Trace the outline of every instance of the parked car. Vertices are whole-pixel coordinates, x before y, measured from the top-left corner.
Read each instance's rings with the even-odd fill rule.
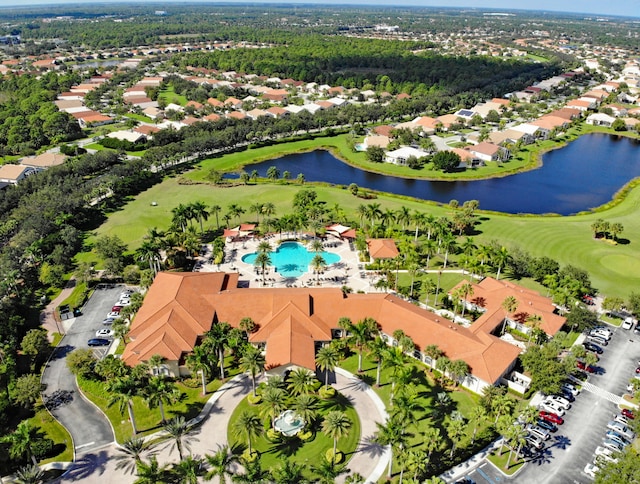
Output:
[[[541,418],[538,418],[535,424],[536,425],[541,428],[550,432],[555,432],[559,429],[558,428],[555,424],[549,421],[545,420]]]
[[[608,340],[605,339],[600,336],[589,336],[587,340],[588,342],[596,344],[602,346],[608,346]]]
[[[594,343],[589,341],[585,341],[583,344],[586,350],[591,351],[597,354],[601,354],[603,353],[603,349],[601,347]]]
[[[614,420],[607,423],[607,428],[616,432],[622,436],[628,441],[632,442],[635,438],[635,433],[626,425]]]
[[[624,425],[629,426],[630,422],[630,419],[629,419],[625,416],[621,414],[614,414],[613,417],[614,421],[619,422]]]
[[[640,334],[640,322],[638,323],[634,326],[633,332],[636,334]]]
[[[603,444],[603,446],[617,452],[621,452],[623,451],[625,446],[613,440],[609,439],[604,439]]]
[[[107,314],[107,318],[110,318],[115,319],[120,317],[120,316],[119,312],[111,311],[113,312],[111,312]]]
[[[575,398],[573,394],[568,391],[561,389],[560,393],[559,397],[560,396],[572,403],[575,401]]]
[[[554,413],[561,417],[564,416],[565,412],[564,408],[563,408],[558,404],[554,402],[544,401],[539,405],[539,409],[549,411]]]
[[[102,324],[107,325],[112,325],[115,320],[115,318],[109,317],[107,318],[105,318],[102,322]]]
[[[567,382],[563,382],[565,383],[562,383],[561,388],[563,391],[571,393],[574,397],[580,394],[580,389],[571,383]]]
[[[634,323],[633,318],[629,317],[627,317],[622,323],[621,328],[626,330],[630,330],[633,327]]]
[[[613,430],[608,430],[605,435],[605,439],[607,440],[611,440],[618,443],[624,447],[625,447],[630,444],[629,443],[627,439],[625,437]]]
[[[131,303],[129,299],[123,300],[124,299],[120,299],[117,303],[117,306],[121,306],[124,307],[130,305]]]
[[[583,361],[578,360],[576,364],[578,369],[585,371],[589,373],[595,373],[595,368],[590,365],[586,365]]]
[[[87,344],[89,345],[87,346],[106,346],[110,345],[111,341],[107,339],[99,338],[93,338],[88,340]]]
[[[557,425],[562,425],[564,422],[563,418],[556,414],[556,413],[543,410],[539,412],[539,417],[543,419],[544,420],[551,422]]]
[[[595,302],[593,296],[589,295],[584,295],[583,297],[582,295],[582,300],[585,304],[590,305],[595,305]]]
[[[114,305],[111,310],[112,312],[116,312],[118,313],[122,310],[123,306],[119,305]]]
[[[558,405],[565,410],[571,409],[571,405],[569,401],[559,396],[553,395],[549,395],[551,396],[547,396],[544,400],[546,402],[551,402]]]
[[[550,433],[546,430],[537,426],[533,425],[528,425],[526,429],[528,433],[537,437],[543,440],[548,440],[550,437]]]
[[[625,408],[621,410],[621,414],[627,418],[632,420],[635,419],[635,415],[634,412],[628,409]]]
[[[592,478],[595,478],[596,473],[599,471],[599,467],[593,463],[589,463],[585,466],[584,470],[585,474]]]
[[[112,330],[108,328],[104,328],[96,331],[96,337],[111,337],[113,334],[113,330]]]
[[[617,462],[618,460],[616,456],[617,452],[609,448],[602,446],[598,446],[595,451],[596,458],[601,458],[605,460],[613,462]]]
[[[532,447],[538,450],[543,450],[545,447],[544,441],[540,438],[534,435],[530,434],[528,434],[525,438],[527,445],[528,446]]]
[[[589,336],[596,337],[600,337],[606,340],[610,340],[612,336],[612,332],[608,330],[604,329],[593,329],[589,332]]]

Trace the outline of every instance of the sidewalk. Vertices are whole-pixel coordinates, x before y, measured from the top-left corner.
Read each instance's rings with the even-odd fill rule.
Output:
[[[46,306],[40,314],[40,324],[43,329],[47,330],[49,341],[53,341],[53,333],[64,333],[62,322],[57,320],[56,309],[61,303],[71,295],[76,285],[75,277],[72,277],[67,283],[59,295]]]

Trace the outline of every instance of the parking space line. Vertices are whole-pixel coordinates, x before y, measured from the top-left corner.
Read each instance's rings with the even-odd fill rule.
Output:
[[[478,473],[488,482],[491,483],[493,483],[493,481],[490,476],[483,471],[481,467],[483,466],[477,468]]]

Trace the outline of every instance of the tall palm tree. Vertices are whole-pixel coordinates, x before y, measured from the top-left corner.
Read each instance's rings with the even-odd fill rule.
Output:
[[[261,412],[260,412],[262,416],[270,417],[272,429],[275,425],[275,418],[285,410],[287,402],[287,396],[285,391],[282,388],[266,387],[262,393]]]
[[[499,280],[501,272],[504,266],[508,264],[511,259],[511,257],[505,247],[501,247],[501,248],[493,252],[491,259],[493,263],[497,266],[497,272],[496,279]]]
[[[137,256],[138,260],[145,261],[149,264],[149,268],[153,271],[154,275],[156,275],[159,269],[160,265],[160,247],[149,240],[144,240],[140,246],[136,251]]]
[[[256,202],[252,204],[251,204],[249,208],[250,211],[256,214],[256,220],[259,225],[260,222],[260,215],[262,212],[262,206],[263,206],[261,202]]]
[[[405,363],[405,358],[404,353],[401,348],[397,347],[388,347],[384,354],[382,366],[385,368],[390,368],[392,372],[391,375],[391,382],[392,386],[391,393],[391,399],[393,398],[393,394],[395,389],[396,377],[399,371],[404,367]]]
[[[239,224],[240,217],[244,212],[245,214],[245,209],[235,203],[233,203],[228,205],[228,211],[231,216],[237,218]]]
[[[408,441],[409,435],[403,422],[391,418],[383,423],[376,422],[377,430],[374,436],[374,441],[381,445],[389,446],[391,452],[388,469],[388,478],[391,479],[393,468],[393,457],[395,452],[404,449]]]
[[[388,347],[385,341],[379,335],[369,342],[367,346],[369,351],[369,356],[375,360],[377,364],[376,375],[376,387],[380,387],[381,370],[386,351]]]
[[[33,465],[37,465],[37,460],[33,451],[32,444],[35,439],[33,435],[34,430],[30,425],[28,421],[24,420],[18,424],[15,430],[11,433],[0,438],[0,442],[7,443],[9,444],[9,454],[14,459],[20,459],[24,457],[32,461]]]
[[[515,406],[515,402],[511,396],[504,394],[506,395],[498,395],[494,397],[491,401],[491,408],[492,412],[496,417],[494,424],[498,424],[497,423],[501,416],[508,414]]]
[[[215,204],[210,207],[210,213],[211,213],[215,215],[216,219],[216,228],[218,231],[220,227],[219,222],[219,215],[222,209],[219,205]]]
[[[338,439],[345,437],[349,433],[352,423],[351,421],[344,412],[337,410],[327,412],[322,423],[322,431],[328,436],[333,439],[333,458],[336,459],[337,443]]]
[[[169,478],[168,465],[159,465],[156,455],[152,455],[149,460],[149,462],[141,461],[137,465],[136,474],[137,478],[134,484],[164,484],[168,482]]]
[[[163,428],[165,434],[162,438],[162,441],[171,441],[171,452],[175,448],[178,452],[180,461],[184,458],[184,450],[190,451],[190,442],[199,440],[190,434],[193,429],[188,423],[183,416],[177,416],[164,423]]]
[[[186,205],[182,204],[177,205],[179,206],[173,208],[171,211],[173,215],[172,220],[172,225],[179,228],[183,231],[185,231],[188,224],[189,218],[189,212]]]
[[[263,203],[261,208],[261,212],[265,220],[266,219],[272,217],[276,212],[276,208],[274,203],[270,202],[266,202],[264,203]]]
[[[256,257],[254,261],[254,266],[255,266],[261,269],[262,276],[262,280],[263,286],[266,282],[265,277],[266,270],[272,263],[271,258],[268,253],[264,252],[259,252]]]
[[[472,445],[475,441],[478,428],[480,426],[486,421],[488,416],[485,408],[481,405],[475,405],[471,411],[469,419],[473,425],[473,429],[471,443]]]
[[[501,334],[504,334],[506,326],[507,320],[509,314],[513,314],[517,309],[518,303],[517,299],[513,296],[507,296],[503,301],[501,305],[502,308],[505,312]]]
[[[215,352],[217,352],[218,359],[220,370],[221,379],[225,378],[224,360],[225,354],[229,341],[229,337],[231,326],[226,322],[220,321],[213,325],[211,329],[205,333],[203,344],[204,346],[210,345]]]
[[[142,390],[142,396],[147,403],[150,409],[157,407],[159,408],[162,422],[166,421],[164,409],[164,403],[171,404],[175,403],[179,400],[181,393],[175,384],[161,376],[156,376],[151,378]]]
[[[234,422],[233,429],[235,436],[247,439],[247,448],[250,456],[252,453],[252,439],[258,437],[262,434],[263,430],[262,422],[260,420],[258,416],[246,410],[239,415],[238,419]]]
[[[453,457],[455,450],[457,446],[465,435],[465,424],[463,420],[452,420],[447,428],[448,436],[452,443],[451,448],[450,454],[450,458]]]
[[[316,395],[306,394],[301,394],[296,397],[293,404],[293,408],[296,414],[299,416],[308,424],[315,420],[317,413],[318,403]]]
[[[230,468],[232,464],[236,459],[234,455],[229,451],[229,447],[225,445],[219,448],[213,455],[205,454],[205,459],[210,468],[210,469],[205,475],[205,480],[208,481],[217,476],[220,484],[226,484],[226,478],[231,477],[233,473]]]
[[[366,216],[369,220],[369,225],[372,226],[374,225],[374,222],[380,218],[382,214],[379,203],[371,203],[366,206]]]
[[[410,223],[411,219],[412,219],[410,210],[406,206],[402,206],[396,212],[396,220],[402,227],[402,231],[405,233],[406,225]]]
[[[255,397],[256,395],[256,377],[264,368],[265,362],[265,358],[260,349],[252,345],[248,345],[241,358],[240,357],[239,367],[241,371],[250,373],[252,383],[252,392]]]
[[[207,205],[201,201],[197,201],[192,203],[192,207],[193,213],[200,224],[201,232],[202,233],[204,232],[203,227],[203,221],[207,221],[210,213],[207,209]]]
[[[333,371],[337,365],[339,360],[339,355],[337,351],[330,345],[326,345],[319,349],[316,355],[315,362],[317,366],[321,371],[325,372],[325,388],[328,388],[329,384],[329,373]]]
[[[125,407],[127,409],[132,427],[133,434],[136,435],[137,431],[133,406],[133,397],[139,395],[139,387],[136,381],[130,376],[121,377],[115,378],[106,382],[106,389],[111,394],[111,398],[107,406],[110,407],[117,404],[121,414],[124,414]]]
[[[467,305],[467,299],[468,297],[473,295],[474,291],[473,287],[470,283],[466,282],[459,288],[460,290],[460,296],[463,301],[462,304],[462,312],[461,317],[465,318],[464,317],[465,310]]]
[[[362,373],[362,359],[363,349],[367,346],[368,342],[374,338],[378,330],[378,324],[373,318],[367,317],[348,327],[349,334],[348,341],[356,346],[358,350],[358,373]]]
[[[137,468],[138,464],[142,462],[142,458],[152,449],[152,444],[143,438],[132,437],[126,440],[120,445],[117,446],[118,455],[115,456],[116,463],[116,469],[123,469],[127,472],[133,474]]]
[[[323,256],[318,254],[313,257],[310,263],[311,268],[316,274],[316,283],[319,284],[319,275],[323,270],[327,264]]]
[[[315,382],[317,381],[315,375],[310,370],[303,368],[297,368],[290,373],[288,377],[288,390],[294,395],[308,394],[312,390]]]
[[[192,352],[187,355],[185,360],[188,368],[193,372],[199,372],[201,376],[202,390],[202,394],[206,395],[207,391],[206,387],[207,381],[206,382],[207,376],[213,378],[213,370],[217,363],[215,359],[215,354],[212,355],[209,347],[201,345],[198,345],[193,348]]]
[[[344,465],[337,465],[332,461],[323,458],[319,464],[312,464],[311,469],[317,478],[316,482],[319,484],[334,484],[339,475],[347,471],[346,466]]]
[[[181,460],[172,466],[170,473],[179,484],[198,484],[198,477],[205,475],[205,470],[203,464],[203,459],[199,458],[195,458],[192,456],[187,456],[186,458]]]
[[[429,345],[424,348],[423,353],[431,359],[430,367],[430,373],[436,367],[438,358],[444,356],[444,353],[437,345],[433,344],[434,345]]]
[[[295,462],[291,459],[287,459],[271,471],[271,475],[272,481],[276,484],[307,484],[308,482],[303,475],[304,466]]]
[[[425,444],[425,449],[427,452],[427,464],[430,460],[433,452],[437,450],[441,447],[442,443],[442,438],[440,429],[436,427],[428,427],[422,434],[423,440]]]
[[[448,257],[450,253],[454,252],[456,245],[456,239],[454,235],[449,232],[447,232],[441,237],[440,244],[441,249],[445,251],[445,255],[444,260],[443,269],[446,269],[448,261]]]

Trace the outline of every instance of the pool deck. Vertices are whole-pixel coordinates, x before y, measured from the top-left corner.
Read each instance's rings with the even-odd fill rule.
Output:
[[[260,270],[254,266],[242,261],[242,257],[246,254],[256,252],[259,243],[265,240],[270,242],[274,251],[281,241],[297,241],[308,247],[313,240],[313,236],[306,234],[290,234],[284,233],[252,238],[242,241],[228,241],[225,247],[225,253],[224,262],[218,265],[210,262],[211,252],[211,246],[207,246],[206,252],[199,257],[193,271],[208,272],[238,272],[240,276],[240,284],[252,287],[350,287],[353,292],[379,292],[374,286],[377,276],[375,272],[364,270],[364,263],[359,263],[357,251],[346,241],[330,236],[323,240],[324,250],[340,255],[340,262],[328,265],[322,274],[315,274],[308,272],[299,277],[284,277],[270,267],[263,277]]]

